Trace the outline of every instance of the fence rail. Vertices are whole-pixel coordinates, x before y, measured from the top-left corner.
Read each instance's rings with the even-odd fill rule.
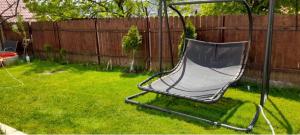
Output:
[[[66,50],[68,60],[76,62],[106,63],[111,60],[113,65],[119,65],[123,66],[128,64],[130,58],[122,51],[121,42],[122,38],[127,32],[131,25],[136,25],[140,31],[143,38],[143,45],[139,50],[137,57],[139,64],[154,69],[158,69],[158,46],[158,18],[149,18],[149,22],[144,18],[118,19],[97,19],[75,20],[56,22],[33,22],[27,30],[31,30],[33,42],[32,48],[36,57],[45,57],[44,46],[50,44],[55,55],[58,56],[58,52],[62,49]],[[280,71],[283,72],[292,72],[300,75],[300,31],[298,18],[294,15],[276,15],[274,29],[274,46],[272,58],[272,67],[274,72]],[[198,39],[206,41],[223,42],[229,42],[234,41],[247,40],[248,32],[248,20],[247,16],[239,15],[229,15],[227,16],[206,16],[188,17],[196,27],[198,35]],[[265,39],[266,36],[267,16],[254,16],[253,44],[251,48],[248,65],[249,70],[257,70],[261,69],[263,62]],[[169,20],[171,31],[171,37],[174,60],[177,61],[177,47],[182,30],[180,19],[177,17],[170,17]],[[163,28],[163,59],[165,67],[169,67],[171,62],[166,25]],[[3,28],[7,38],[16,39],[20,39],[8,28]],[[300,82],[300,78],[296,82]]]

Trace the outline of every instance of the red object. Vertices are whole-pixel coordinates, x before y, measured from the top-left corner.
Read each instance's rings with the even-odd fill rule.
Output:
[[[5,58],[17,56],[17,54],[13,52],[0,52],[0,58]]]

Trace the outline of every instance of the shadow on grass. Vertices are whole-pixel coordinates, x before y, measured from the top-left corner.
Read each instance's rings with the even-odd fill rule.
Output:
[[[142,73],[129,73],[125,71],[122,71],[121,75],[120,76],[120,77],[125,78],[135,78],[141,76],[146,76],[144,75],[149,76],[153,73],[144,73],[146,72]]]
[[[271,103],[271,106],[275,108],[275,109],[278,113],[280,117],[276,116],[273,112],[266,108],[263,109],[270,114],[274,119],[284,127],[287,129],[287,134],[293,134],[293,130],[292,126],[289,122],[285,116],[275,103],[270,99],[267,100]]]
[[[133,73],[129,73],[123,72],[122,73],[120,76],[124,78],[134,78],[140,76],[140,74]]]
[[[184,113],[194,116],[203,118],[208,119],[214,121],[230,124],[237,126],[243,127],[244,126],[249,126],[247,125],[240,125],[233,123],[229,122],[228,120],[233,117],[240,107],[245,104],[249,103],[251,102],[244,102],[239,100],[235,100],[230,98],[225,97],[221,99],[218,103],[212,104],[208,104],[196,102],[185,99],[180,99],[178,98],[165,96],[161,95],[162,96],[158,96],[150,102],[144,103],[147,104],[153,105],[172,110]],[[176,119],[181,120],[198,125],[205,128],[206,129],[212,129],[219,128],[221,127],[216,127],[204,122],[183,117],[176,115],[171,115],[167,113],[158,111],[157,110],[149,109],[144,108],[144,107],[139,106],[138,105],[137,110],[145,112],[153,115],[157,115],[165,117],[168,117],[172,119]],[[249,124],[251,120],[250,119],[249,122],[245,122]],[[254,112],[256,108],[254,107]],[[252,113],[251,116],[252,118]]]
[[[280,97],[282,98],[294,100],[300,102],[300,88],[294,87],[271,87],[270,90],[269,95],[275,97]],[[251,82],[239,82],[236,87],[237,88],[240,90],[247,92],[250,92],[247,88],[247,86],[251,86],[251,92],[259,93],[260,93],[262,88],[261,88],[260,84],[258,84]]]
[[[292,100],[299,102],[300,102],[300,89],[295,87],[271,87],[270,90],[269,95],[275,97],[279,97]],[[274,110],[273,112],[269,109],[265,107],[264,110],[270,114],[275,120],[287,130],[287,134],[293,134],[294,132],[293,127],[277,105],[269,98],[268,99],[268,100],[271,105],[274,109],[279,115],[274,114]],[[261,87],[257,84],[249,82],[239,82],[237,86],[237,87],[240,90],[249,92],[247,88],[246,87],[247,85],[252,86],[250,87],[254,90],[251,92],[260,93]]]

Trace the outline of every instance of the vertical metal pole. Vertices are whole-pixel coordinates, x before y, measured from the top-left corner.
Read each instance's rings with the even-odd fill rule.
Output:
[[[173,54],[173,50],[172,46],[173,48],[171,37],[170,27],[169,22],[168,9],[166,0],[163,1],[164,6],[163,4],[164,8],[164,12],[166,21],[166,25],[168,34],[169,50],[170,48],[169,52],[170,50],[171,64],[173,69],[174,65]]]
[[[150,44],[151,46],[150,39],[151,41],[150,34],[150,25],[149,21],[150,23],[148,9],[146,6],[145,9],[144,8],[146,15],[146,29],[147,39],[146,37],[147,41],[146,39],[147,49],[147,58],[148,56],[147,61],[147,65],[148,63],[147,67],[148,65],[147,69],[151,69],[151,59],[152,61],[151,56],[150,48],[151,50]]]
[[[163,59],[162,54],[163,50],[161,49],[163,49],[162,42],[162,37],[163,35],[162,30],[163,26],[162,28],[163,23],[162,10],[162,2],[164,1],[160,0],[159,3],[158,13],[159,19],[159,30],[158,37],[159,53],[159,64],[160,72],[164,71],[163,70],[162,59]]]
[[[271,71],[271,67],[272,51],[272,42],[273,32],[274,16],[274,12],[275,0],[269,0],[269,15],[268,19],[269,19],[268,23],[267,38],[265,48],[265,56],[264,60],[263,75],[263,83],[261,96],[261,100],[260,104],[263,106],[267,98],[269,91],[270,75]]]

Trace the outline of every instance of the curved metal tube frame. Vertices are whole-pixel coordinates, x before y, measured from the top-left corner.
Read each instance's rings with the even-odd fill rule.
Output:
[[[153,109],[160,111],[177,115],[188,118],[197,120],[203,122],[213,125],[223,127],[230,129],[232,129],[238,131],[251,132],[254,126],[258,119],[260,112],[261,111],[259,107],[257,107],[257,110],[254,116],[254,117],[250,123],[246,128],[242,127],[239,127],[235,126],[220,122],[214,121],[208,119],[195,116],[172,110],[163,108],[157,106],[146,104],[136,101],[133,100],[133,99],[146,94],[150,92],[146,91],[143,91],[143,92],[136,94],[126,98],[125,101],[127,103],[133,104],[148,108]]]
[[[161,111],[178,115],[189,118],[194,119],[208,123],[213,125],[220,126],[231,129],[235,130],[248,132],[252,131],[252,130],[258,119],[259,115],[261,111],[259,107],[256,108],[256,112],[253,118],[248,127],[244,128],[230,125],[219,122],[212,121],[204,118],[201,118],[194,116],[171,110],[166,109],[156,106],[141,103],[133,100],[133,99],[146,94],[152,91],[151,89],[147,89],[143,86],[152,80],[157,77],[160,77],[164,75],[172,72],[178,68],[180,64],[180,62],[178,62],[176,66],[171,70],[157,73],[153,75],[146,80],[138,84],[138,88],[145,91],[126,98],[125,102],[149,108],[154,109]],[[252,15],[250,7],[246,1],[247,0],[199,0],[201,1],[183,2],[173,3],[169,4],[169,7],[177,13],[180,17],[183,26],[184,32],[184,37],[186,37],[186,26],[184,18],[180,12],[173,6],[176,5],[197,4],[206,3],[227,2],[242,2],[247,9],[249,22],[249,27],[248,44],[245,57],[244,55],[242,69],[239,75],[236,79],[240,79],[246,65],[250,48],[250,47],[252,43],[252,38],[253,24]],[[195,100],[195,101],[207,103],[214,103],[220,99],[223,95],[223,94],[217,96],[214,100],[208,100],[210,101],[204,100]],[[184,41],[184,47],[182,52],[180,60],[181,61],[185,54],[186,50],[186,38]],[[175,95],[174,95],[170,95],[172,96],[179,97]],[[230,84],[229,85],[224,88],[227,88]],[[165,94],[163,93],[158,93],[161,94]],[[166,94],[164,95],[168,95],[170,94]],[[182,98],[184,97],[180,97],[178,98]],[[156,90],[155,93],[157,93]]]
[[[169,7],[176,12],[179,16],[182,23],[182,24],[184,31],[184,37],[187,38],[186,35],[187,30],[186,25],[184,18],[180,12],[174,7],[174,5],[178,5],[193,4],[199,4],[199,2],[204,3],[208,3],[225,2],[242,2],[245,7],[246,7],[248,15],[249,25],[248,42],[247,50],[246,48],[245,50],[246,52],[243,59],[243,63],[241,69],[242,69],[237,78],[235,79],[238,80],[241,78],[241,77],[244,71],[244,69],[246,65],[248,59],[250,48],[252,44],[253,34],[253,21],[252,12],[250,7],[248,3],[244,0],[202,0],[202,1],[184,2],[173,3],[169,4]],[[181,59],[185,54],[186,48],[187,47],[186,40],[184,40],[184,45],[183,50],[181,55]]]

